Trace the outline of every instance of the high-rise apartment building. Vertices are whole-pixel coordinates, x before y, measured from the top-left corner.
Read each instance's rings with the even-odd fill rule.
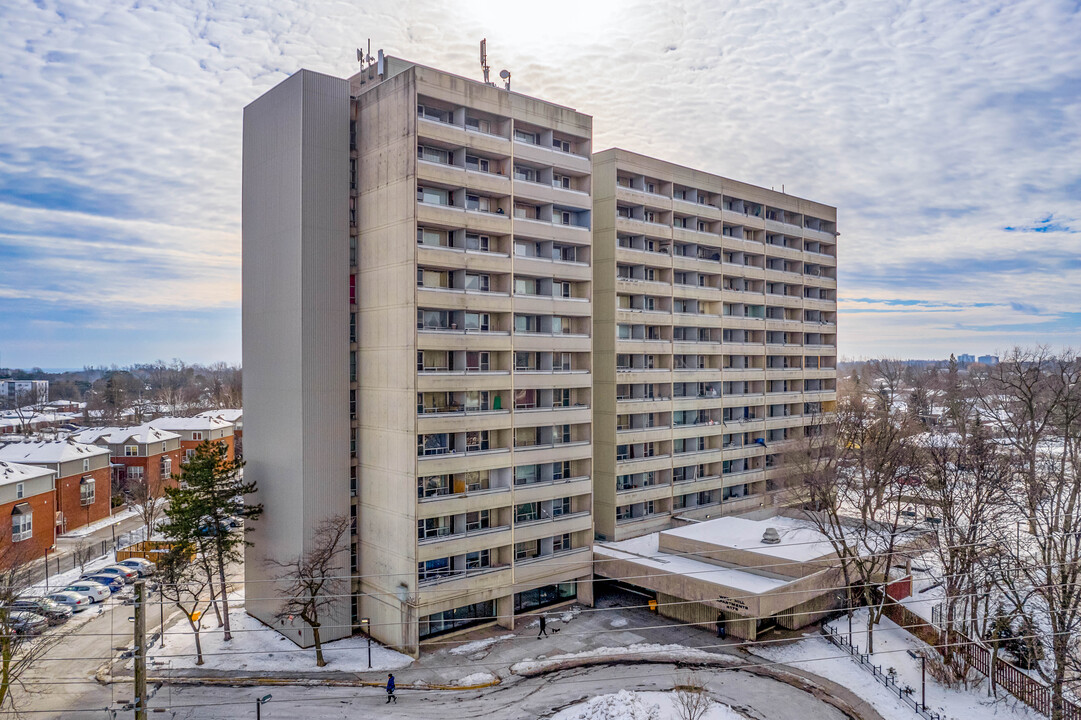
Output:
[[[269,560],[288,560],[310,547],[322,522],[349,511],[356,522],[349,554],[342,554],[341,575],[352,576],[352,595],[329,609],[322,636],[332,640],[363,624],[378,639],[411,652],[427,637],[491,618],[511,627],[517,614],[577,596],[589,601],[592,539],[592,120],[574,110],[393,58],[382,60],[348,81],[302,70],[254,102],[245,110],[243,242],[245,402],[249,477],[257,482],[265,513],[254,526],[246,566],[248,611],[305,644],[312,642],[302,625],[285,628],[275,616],[280,588]]]
[[[785,500],[785,487],[791,475],[783,455],[804,432],[815,432],[836,403],[836,208],[614,148],[594,155],[594,510],[597,538],[621,540],[668,527],[675,516],[699,519],[759,509]]]

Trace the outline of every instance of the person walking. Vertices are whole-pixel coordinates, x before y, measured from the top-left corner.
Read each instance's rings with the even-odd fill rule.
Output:
[[[548,634],[546,630],[546,615],[541,613],[539,623],[539,632],[537,638],[539,640],[543,634],[544,637],[548,637]]]
[[[397,699],[395,693],[395,682],[393,674],[388,674],[388,680],[386,684],[387,700],[388,705],[392,700],[396,705]]]
[[[725,639],[726,635],[726,626],[724,616],[719,614],[717,618],[716,624],[717,638]]]

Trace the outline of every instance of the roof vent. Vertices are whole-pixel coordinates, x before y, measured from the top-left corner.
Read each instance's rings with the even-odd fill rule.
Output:
[[[780,540],[780,537],[777,530],[773,527],[769,527],[764,532],[761,542],[765,544],[779,544]]]

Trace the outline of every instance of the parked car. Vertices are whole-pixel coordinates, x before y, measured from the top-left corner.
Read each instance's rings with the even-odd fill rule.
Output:
[[[85,574],[104,575],[115,575],[122,578],[125,584],[132,584],[138,577],[138,572],[132,568],[120,565],[111,565],[91,571]]]
[[[92,581],[81,580],[66,587],[62,590],[79,593],[88,596],[93,603],[98,603],[103,602],[111,596],[111,591],[108,586]]]
[[[82,576],[81,580],[90,581],[102,584],[108,588],[112,594],[118,594],[124,587],[124,582],[121,577],[114,575],[108,575],[93,573],[89,573]]]
[[[73,615],[73,609],[43,596],[34,598],[18,598],[11,603],[11,609],[30,612],[45,617],[53,625],[60,624],[67,621]]]
[[[90,597],[81,593],[72,591],[59,591],[46,596],[48,599],[61,605],[69,608],[74,612],[80,612],[88,608],[93,602]]]
[[[141,558],[130,558],[125,560],[119,561],[115,564],[136,570],[140,577],[144,577],[152,575],[156,572],[156,564],[148,560]]]
[[[23,611],[12,611],[9,615],[9,626],[16,634],[33,635],[38,634],[44,631],[48,625],[48,620],[44,617],[31,612]]]

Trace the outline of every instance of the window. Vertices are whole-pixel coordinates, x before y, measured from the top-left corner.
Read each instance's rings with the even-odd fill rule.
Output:
[[[572,549],[570,535],[569,533],[565,533],[553,537],[553,552],[558,552]]]
[[[167,451],[167,442],[163,442],[161,448],[161,450],[163,453]]]
[[[418,435],[418,456],[424,456],[444,454],[449,452],[449,435],[446,433],[434,433],[436,434]]]
[[[16,483],[16,499],[22,499],[24,496],[24,483]]]
[[[200,431],[192,431],[192,441],[203,441],[203,433]]]
[[[489,430],[481,430],[479,431],[470,431],[466,433],[466,452],[489,450]]]
[[[467,250],[477,250],[485,252],[489,252],[490,238],[488,235],[481,235],[473,233],[466,233],[465,237]]]
[[[514,132],[514,140],[531,144],[537,144],[537,135],[534,133],[519,129],[516,128]]]
[[[447,475],[438,475],[418,478],[418,498],[434,497],[451,494],[451,488],[450,477]]]
[[[183,464],[187,464],[195,454],[195,449],[187,449],[184,451],[184,455],[181,461]]]
[[[418,244],[433,246],[447,246],[446,233],[442,231],[431,230],[424,228],[417,228],[417,240]]]
[[[443,516],[441,517],[422,519],[418,520],[418,540],[428,539],[450,535],[452,531],[451,516]]]
[[[90,470],[90,460],[88,459],[83,459],[82,464],[82,471],[85,472],[89,472]]]
[[[560,211],[559,216],[560,224],[565,225],[572,225],[572,213],[568,211]]]
[[[465,273],[465,289],[474,291],[487,292],[490,290],[490,276],[486,274]]]
[[[91,477],[84,477],[80,482],[80,505],[85,507],[91,505],[95,502],[95,480]]]
[[[482,510],[477,512],[470,512],[466,514],[466,531],[469,532],[490,528],[490,510]]]
[[[481,313],[465,312],[464,317],[465,329],[474,331],[487,332],[490,328],[490,315],[487,313]]]
[[[491,567],[490,550],[486,549],[480,551],[467,553],[466,558],[466,570],[474,570]]]
[[[559,517],[565,515],[570,514],[571,510],[570,499],[568,496],[563,498],[553,500],[552,509],[552,517]]]
[[[449,205],[449,194],[447,190],[436,188],[418,187],[417,192],[417,200],[424,203],[442,205]]]
[[[142,483],[144,479],[144,468],[139,466],[128,466],[126,469],[126,480],[130,483],[135,482]]]
[[[483,119],[467,117],[466,124],[467,129],[469,129],[485,133],[491,133],[490,125],[490,121]]]
[[[539,544],[537,540],[531,541],[521,542],[515,543],[514,548],[515,556],[515,560],[525,560],[539,556]]]
[[[428,580],[435,579],[452,574],[449,558],[440,558],[418,563],[418,578],[421,582]]]
[[[631,506],[627,505],[622,506],[617,506],[616,511],[616,520],[625,520],[631,518]]]
[[[128,457],[139,456],[139,450],[138,445],[125,445],[124,448],[124,455]]]
[[[517,180],[532,182],[536,182],[537,178],[537,172],[533,168],[517,165],[514,166],[514,178]]]
[[[524,466],[517,466],[515,469],[515,485],[522,485],[533,484],[541,480],[539,470],[539,466],[535,465],[528,465]]]
[[[12,542],[18,542],[31,539],[33,533],[32,528],[32,511],[27,502],[16,506],[12,513]]]
[[[539,437],[538,428],[534,427],[528,427],[524,428],[516,428],[514,431],[514,443],[516,448],[531,447],[539,444]]]
[[[427,146],[418,146],[418,159],[430,162],[444,164],[448,164],[448,154],[446,150],[439,148]]]
[[[557,138],[553,138],[553,147],[557,150],[567,153],[571,153],[571,142]]]
[[[553,186],[559,188],[570,189],[571,185],[571,178],[565,175],[555,174],[553,176]]]
[[[491,172],[490,167],[490,162],[488,159],[467,155],[465,160],[467,169],[475,171],[487,173]]]
[[[467,371],[482,371],[487,372],[490,368],[490,353],[486,351],[481,352],[477,351],[468,351],[466,354],[466,367]]]
[[[475,211],[488,212],[492,211],[495,206],[490,197],[475,195],[466,195],[466,209]]]
[[[172,472],[172,457],[161,457],[160,468],[160,474],[162,478],[167,478],[171,476]]]
[[[521,523],[528,522],[536,520],[540,518],[539,503],[535,502],[529,502],[518,504],[515,509],[515,523]]]
[[[533,278],[523,277],[515,277],[515,294],[528,295],[537,295],[537,280]]]

